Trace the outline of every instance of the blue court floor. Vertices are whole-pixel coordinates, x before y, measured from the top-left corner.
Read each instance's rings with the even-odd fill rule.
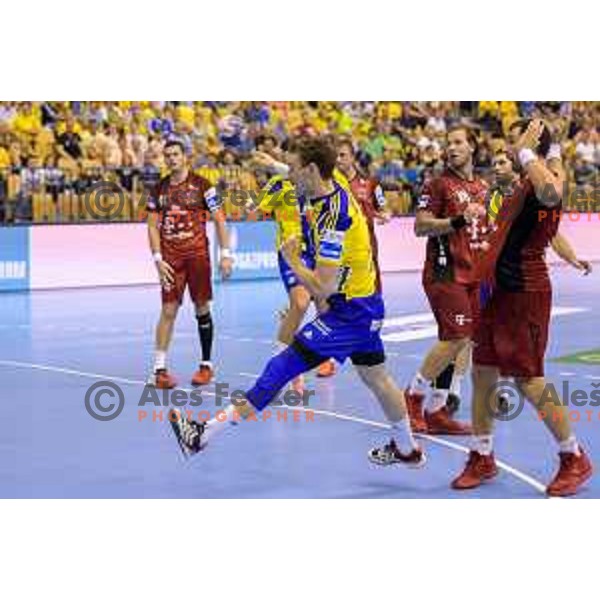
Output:
[[[468,438],[423,439],[429,459],[423,470],[411,471],[401,467],[379,468],[366,461],[367,449],[387,438],[383,415],[376,401],[369,396],[347,363],[331,381],[308,377],[308,388],[316,392],[309,405],[314,412],[313,423],[300,411],[295,423],[290,412],[274,408],[271,420],[231,427],[199,456],[184,462],[167,423],[152,422],[151,415],[140,421],[139,410],[161,410],[153,405],[139,406],[152,356],[154,327],[160,305],[157,287],[36,292],[31,294],[0,294],[0,362],[2,418],[0,422],[0,497],[67,498],[245,498],[444,498],[449,497],[538,498],[557,465],[554,443],[528,406],[514,422],[497,424],[496,452],[504,467],[498,480],[473,492],[459,494],[449,489],[449,481],[464,464]],[[214,311],[217,330],[215,349],[217,380],[233,389],[247,389],[273,351],[276,312],[286,301],[278,281],[216,285]],[[388,321],[384,330],[390,369],[403,387],[434,339],[435,330],[417,274],[389,275],[384,279]],[[566,267],[554,270],[556,314],[553,319],[549,359],[600,347],[600,274],[584,278]],[[170,363],[183,388],[187,388],[198,357],[196,326],[191,305],[186,302],[177,323]],[[83,404],[89,386],[108,379],[122,387],[126,407],[116,419],[105,422],[92,419]],[[571,388],[590,392],[600,386],[600,364],[549,362],[548,377],[555,382],[569,381]],[[600,407],[583,407],[575,430],[596,463],[600,464]],[[595,476],[579,497],[600,497],[600,481]],[[203,397],[201,409],[215,412],[214,384]],[[470,401],[467,387],[460,415],[467,419]]]

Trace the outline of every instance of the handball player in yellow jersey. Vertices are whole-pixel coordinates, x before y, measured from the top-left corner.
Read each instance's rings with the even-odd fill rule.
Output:
[[[383,298],[376,288],[376,274],[368,227],[360,208],[350,192],[334,180],[333,175],[337,157],[335,148],[322,138],[310,138],[295,144],[290,155],[290,180],[313,209],[310,227],[315,249],[315,266],[312,270],[301,260],[301,240],[292,237],[283,244],[282,251],[288,263],[301,282],[316,299],[326,303],[327,309],[300,330],[289,347],[269,361],[259,378],[245,396],[246,402],[227,407],[224,417],[201,423],[184,417],[176,411],[170,411],[169,420],[184,454],[195,454],[233,421],[236,411],[244,419],[255,418],[294,377],[313,368],[327,359],[334,358],[341,363],[349,357],[361,379],[378,400],[390,425],[393,438],[382,446],[371,450],[368,455],[371,461],[380,465],[403,464],[412,467],[421,467],[425,461],[425,455],[413,438],[403,393],[385,368],[385,354],[380,332],[384,317]]]

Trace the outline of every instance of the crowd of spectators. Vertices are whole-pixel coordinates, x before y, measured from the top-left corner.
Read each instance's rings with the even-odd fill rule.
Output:
[[[295,134],[321,134],[352,139],[361,167],[381,182],[394,215],[411,213],[424,178],[442,169],[445,133],[450,124],[458,121],[470,123],[480,139],[475,168],[486,177],[494,154],[505,146],[504,138],[510,124],[520,117],[542,116],[562,145],[570,182],[590,189],[597,185],[600,166],[600,102],[560,102],[506,101],[453,102],[278,101],[215,102],[93,101],[49,102],[0,102],[0,223],[35,222],[64,222],[96,219],[99,215],[91,214],[80,198],[98,181],[115,181],[127,196],[126,206],[115,218],[132,221],[139,217],[138,206],[145,190],[164,173],[162,144],[172,137],[182,140],[188,151],[192,168],[218,186],[223,193],[239,190],[259,190],[268,176],[251,160],[254,149],[267,151]]]

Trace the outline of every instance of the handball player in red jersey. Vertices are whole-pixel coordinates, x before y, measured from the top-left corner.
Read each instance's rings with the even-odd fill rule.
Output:
[[[381,274],[378,259],[378,243],[375,231],[375,222],[382,224],[389,221],[389,216],[386,210],[386,200],[382,189],[378,182],[361,172],[356,162],[353,144],[351,140],[345,139],[338,143],[338,152],[337,167],[347,180],[353,195],[357,199],[363,214],[367,220],[376,272],[376,283],[378,292],[382,293]]]
[[[560,467],[546,491],[550,496],[565,496],[575,494],[583,483],[592,476],[592,464],[571,430],[567,407],[545,394],[544,361],[551,311],[552,291],[545,253],[557,233],[560,222],[564,176],[560,153],[552,152],[550,148],[551,138],[547,127],[539,120],[517,122],[510,128],[509,139],[522,170],[522,176],[515,185],[511,197],[504,201],[498,217],[499,232],[503,235],[499,241],[499,253],[493,253],[494,288],[490,299],[483,310],[480,325],[475,338],[473,377],[474,388],[473,409],[474,444],[464,471],[451,484],[456,489],[474,488],[495,477],[498,471],[493,452],[494,393],[501,377],[512,377],[521,395],[531,401],[558,444]]]
[[[414,431],[433,434],[464,435],[471,432],[470,427],[453,419],[450,414],[447,403],[454,362],[470,346],[479,316],[479,284],[477,262],[488,246],[487,236],[488,232],[485,206],[487,185],[473,174],[473,158],[477,147],[475,137],[466,126],[457,125],[449,129],[447,136],[447,166],[442,174],[426,183],[418,203],[415,225],[416,235],[428,237],[423,279],[424,288],[438,325],[438,342],[430,351],[408,387],[406,399]],[[424,388],[430,385],[435,388],[427,407],[423,412]]]
[[[162,308],[156,332],[156,344],[153,371],[150,383],[161,389],[170,389],[178,384],[167,368],[167,355],[177,314],[187,287],[195,308],[202,355],[198,370],[192,376],[192,385],[203,385],[209,383],[213,377],[211,358],[214,330],[210,307],[212,296],[210,252],[205,224],[212,215],[220,249],[220,271],[224,278],[230,277],[232,269],[232,261],[224,215],[215,189],[206,179],[192,173],[187,163],[184,146],[180,141],[174,140],[165,143],[164,156],[170,174],[161,179],[147,200],[149,243],[158,272],[162,290]]]

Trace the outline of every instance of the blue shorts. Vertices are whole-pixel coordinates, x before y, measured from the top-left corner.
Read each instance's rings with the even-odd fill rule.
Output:
[[[329,300],[330,309],[305,326],[296,336],[292,345],[269,361],[253,387],[246,393],[246,397],[257,410],[263,410],[287,383],[297,376],[314,368],[329,358],[334,358],[341,363],[348,357],[357,366],[375,366],[385,363],[385,355],[380,333],[384,316],[384,304],[381,295],[377,294],[367,298],[355,299],[348,301],[341,298],[334,298]]]
[[[278,262],[281,279],[288,294],[292,288],[301,284],[296,275],[287,262],[281,252],[278,252]],[[314,260],[309,256],[303,253],[302,258],[303,263],[310,269],[314,269]]]
[[[354,365],[373,366],[385,363],[384,346],[380,334],[385,314],[384,301],[379,293],[366,298],[357,298],[347,301],[341,297],[335,296],[329,300],[330,309],[302,328],[295,338],[294,348],[305,349],[312,357],[333,358],[342,363],[349,357]]]

